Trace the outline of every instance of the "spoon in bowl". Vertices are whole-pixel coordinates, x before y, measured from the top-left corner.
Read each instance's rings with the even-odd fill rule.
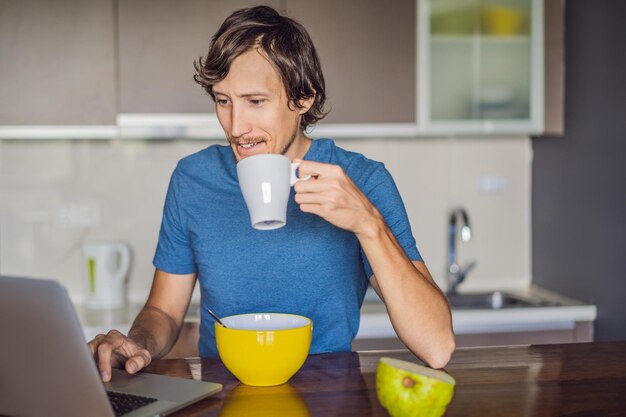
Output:
[[[227,328],[223,322],[209,309],[207,308],[208,313],[215,319],[215,321],[225,328]]]

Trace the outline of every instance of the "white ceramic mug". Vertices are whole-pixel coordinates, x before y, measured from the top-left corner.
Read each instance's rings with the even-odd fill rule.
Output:
[[[298,178],[296,173],[299,163],[292,163],[288,157],[278,154],[261,154],[245,158],[237,163],[237,173],[241,190],[249,212],[252,227],[258,230],[271,230],[285,226],[288,201],[291,188],[298,180],[306,180],[310,177]]]
[[[91,241],[85,243],[82,248],[84,273],[85,303],[87,307],[98,309],[112,309],[124,306],[126,299],[126,280],[130,269],[131,257],[131,251],[129,246],[121,242]]]

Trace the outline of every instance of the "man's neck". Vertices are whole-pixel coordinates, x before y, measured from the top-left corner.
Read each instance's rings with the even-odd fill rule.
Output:
[[[299,159],[303,159],[305,155],[311,146],[312,140],[306,136],[305,136],[303,132],[299,131],[296,138],[291,146],[285,154],[290,160]]]

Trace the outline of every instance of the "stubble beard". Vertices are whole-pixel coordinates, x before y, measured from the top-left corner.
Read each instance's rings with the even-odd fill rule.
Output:
[[[295,141],[298,133],[299,126],[297,125],[294,130],[291,137],[288,142],[280,153],[282,155],[286,155],[286,154],[291,147]]]

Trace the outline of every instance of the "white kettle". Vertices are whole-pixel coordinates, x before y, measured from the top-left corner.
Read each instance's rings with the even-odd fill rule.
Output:
[[[126,293],[127,279],[131,263],[131,251],[129,246],[122,242],[108,241],[89,241],[84,243],[82,249],[83,259],[85,298],[85,304],[88,308],[101,309],[111,309],[123,307],[126,301]]]

